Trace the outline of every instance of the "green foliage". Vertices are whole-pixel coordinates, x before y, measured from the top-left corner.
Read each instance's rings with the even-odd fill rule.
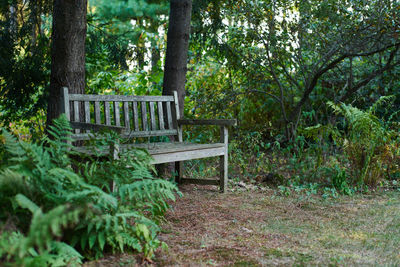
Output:
[[[344,150],[352,166],[353,174],[356,178],[357,182],[361,184],[365,183],[375,185],[383,178],[387,170],[392,163],[391,160],[397,152],[397,146],[395,141],[396,133],[389,128],[389,124],[375,115],[377,109],[384,104],[389,105],[394,100],[392,96],[382,97],[369,108],[368,110],[364,111],[350,105],[342,104],[338,105],[328,102],[328,105],[333,109],[336,114],[344,116],[347,124],[347,130],[342,143]]]
[[[47,18],[51,10],[52,1],[44,0],[39,4],[34,1],[25,2],[14,0],[0,2],[0,99],[1,112],[0,113],[0,121],[9,123],[16,120],[29,118],[45,106],[46,88],[49,82],[50,62],[50,35]]]
[[[9,158],[0,173],[0,184],[1,222],[13,218],[19,232],[9,232],[3,235],[0,241],[0,254],[7,255],[6,261],[29,266],[33,266],[39,262],[44,266],[61,266],[79,264],[84,257],[100,257],[104,251],[120,252],[132,250],[142,252],[145,258],[152,258],[154,250],[163,244],[157,238],[157,234],[160,230],[156,222],[168,208],[167,200],[174,200],[177,189],[175,185],[167,181],[153,178],[148,168],[150,159],[146,151],[127,150],[119,154],[119,160],[100,161],[90,157],[86,163],[78,163],[72,158],[83,158],[78,153],[74,152],[67,137],[71,130],[65,116],[55,121],[48,131],[52,138],[44,137],[40,143],[30,143],[19,141],[3,129],[5,156]],[[12,244],[6,245],[9,239],[16,239]],[[109,187],[115,182],[114,191]],[[78,174],[73,170],[72,166],[78,169]]]

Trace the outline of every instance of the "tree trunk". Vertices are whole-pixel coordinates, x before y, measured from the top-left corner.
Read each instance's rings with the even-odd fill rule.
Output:
[[[183,114],[185,91],[185,87],[187,67],[187,62],[189,39],[192,4],[192,0],[170,0],[170,11],[169,24],[167,36],[167,46],[163,84],[163,95],[172,95],[175,89],[178,93],[180,112],[181,118]]]
[[[51,54],[51,68],[50,89],[48,101],[47,118],[47,126],[51,121],[59,116],[61,112],[60,107],[60,87],[68,87],[70,93],[85,93],[85,42],[87,25],[86,22],[87,0],[55,0],[53,7],[52,41]]]
[[[145,64],[145,41],[142,33],[139,37],[136,46],[136,55],[138,68],[141,72],[144,68]],[[143,31],[143,23],[142,19],[138,18],[136,21],[139,28]]]
[[[187,60],[189,40],[192,4],[192,0],[170,0],[170,8],[169,23],[167,37],[167,47],[164,71],[163,86],[162,95],[173,95],[173,91],[177,91],[179,101],[180,117],[183,117],[185,91],[185,87],[187,67]],[[159,176],[165,176],[166,168],[165,164],[156,165]],[[174,163],[168,165],[168,173],[174,173]]]

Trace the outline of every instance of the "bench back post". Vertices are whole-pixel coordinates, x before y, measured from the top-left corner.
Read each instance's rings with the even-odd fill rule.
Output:
[[[60,105],[61,114],[64,113],[69,121],[70,121],[70,110],[69,99],[69,95],[68,88],[66,87],[62,87],[60,91],[61,98]]]
[[[177,122],[180,118],[180,116],[179,101],[177,91],[173,91],[175,107],[175,111],[176,121],[178,132],[178,140],[179,142],[183,142],[182,126],[180,124],[179,126]]]

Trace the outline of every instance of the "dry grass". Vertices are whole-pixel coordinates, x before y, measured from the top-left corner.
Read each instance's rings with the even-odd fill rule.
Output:
[[[168,251],[158,251],[154,265],[161,266],[305,266],[313,265],[328,266],[355,266],[383,265],[396,266],[400,265],[400,192],[388,192],[326,200],[318,197],[306,198],[295,195],[281,197],[272,190],[264,192],[251,191],[220,194],[211,186],[198,187],[189,185],[181,188],[185,196],[173,204],[162,226],[164,230],[160,238],[169,245]],[[138,258],[132,255],[122,255],[87,264],[86,266],[138,266]]]
[[[168,252],[158,252],[156,263],[163,266],[194,266],[205,265],[227,266],[317,265],[400,265],[400,194],[395,192],[346,197],[334,200],[324,200],[317,197],[306,199],[295,196],[284,197],[278,196],[272,191],[264,192],[242,192],[219,194],[207,187],[186,186],[182,190],[185,196],[174,204],[163,225],[164,231],[160,238],[169,244]]]

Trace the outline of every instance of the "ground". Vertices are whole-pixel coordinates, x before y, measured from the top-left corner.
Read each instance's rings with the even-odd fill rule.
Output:
[[[282,196],[275,190],[250,190],[221,194],[211,186],[197,186],[189,185],[182,188],[184,196],[173,203],[162,225],[164,230],[159,238],[169,245],[168,251],[158,251],[153,265],[162,266],[260,266],[347,265],[400,265],[400,192],[391,191],[351,196],[342,196],[336,199],[324,199],[319,196],[309,197],[297,194]],[[118,266],[134,266],[137,260],[126,255],[111,260],[111,262],[119,262]]]

